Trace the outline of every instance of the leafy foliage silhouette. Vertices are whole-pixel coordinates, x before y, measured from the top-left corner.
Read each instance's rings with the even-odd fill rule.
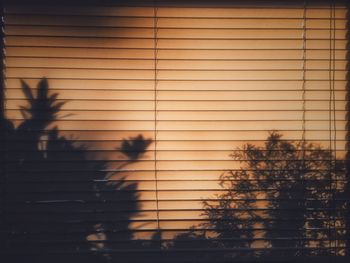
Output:
[[[129,229],[129,220],[138,210],[137,184],[133,182],[129,183],[121,176],[116,179],[112,179],[123,167],[137,161],[145,152],[151,141],[144,139],[142,135],[132,138],[123,140],[121,149],[116,149],[127,158],[118,167],[110,168],[107,160],[96,160],[87,147],[77,141],[61,136],[58,129],[54,124],[59,118],[60,111],[65,102],[58,100],[58,93],[50,95],[48,81],[44,78],[38,84],[35,94],[26,82],[21,81],[22,90],[29,105],[20,107],[23,119],[17,126],[9,120],[3,119],[3,137],[4,141],[6,173],[6,189],[4,206],[6,239],[4,246],[10,262],[23,262],[23,260],[34,262],[93,262],[120,261],[120,255],[115,251],[132,246],[132,233]]]
[[[122,168],[138,160],[145,152],[151,141],[140,135],[124,140],[117,150],[128,159],[110,170],[107,160],[92,159],[88,148],[77,141],[61,135],[54,123],[61,118],[60,111],[65,102],[58,100],[58,93],[50,95],[48,81],[43,78],[38,85],[36,93],[22,80],[22,86],[28,105],[20,108],[24,120],[16,124],[2,118],[2,144],[6,178],[5,198],[3,209],[6,238],[2,239],[4,251],[11,256],[10,262],[21,262],[31,260],[37,262],[117,262],[122,261],[119,250],[131,248],[139,248],[142,242],[132,240],[132,233],[129,229],[129,220],[139,208],[137,204],[136,183],[127,183],[123,177],[114,178]],[[216,201],[204,201],[203,205],[206,222],[176,237],[169,249],[182,249],[195,248],[204,250],[217,249],[219,253],[211,255],[227,258],[255,258],[335,255],[343,252],[334,248],[346,234],[342,229],[346,217],[344,161],[337,160],[331,151],[309,142],[283,140],[280,133],[271,131],[264,146],[246,144],[231,155],[235,162],[241,162],[241,168],[224,173],[220,178],[224,193],[216,196]],[[330,244],[329,239],[336,240]]]
[[[198,240],[210,240],[213,247],[232,249],[225,255],[232,258],[273,256],[278,257],[290,257],[316,255],[334,255],[340,252],[333,248],[338,240],[329,243],[328,239],[342,239],[344,232],[335,228],[344,226],[345,203],[341,197],[345,187],[344,161],[336,160],[331,151],[323,148],[319,145],[302,141],[290,141],[281,139],[283,135],[273,130],[269,135],[264,146],[258,146],[248,143],[234,151],[231,156],[234,160],[241,163],[240,169],[230,171],[222,174],[220,178],[220,185],[227,191],[216,196],[216,201],[203,201],[204,212],[207,222],[193,228],[190,232],[179,235],[174,241],[173,248],[181,247],[185,239]],[[204,229],[211,229],[215,232],[210,234]],[[208,245],[202,242],[202,248]]]

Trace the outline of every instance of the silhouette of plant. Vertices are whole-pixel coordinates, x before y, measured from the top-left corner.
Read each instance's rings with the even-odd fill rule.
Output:
[[[336,160],[331,151],[309,142],[283,140],[281,134],[275,131],[270,133],[264,146],[258,146],[248,143],[234,151],[231,156],[235,162],[241,162],[241,168],[221,174],[220,185],[227,191],[216,196],[216,201],[203,201],[204,214],[209,221],[200,225],[200,229],[214,229],[216,234],[211,237],[218,247],[231,248],[233,252],[228,252],[229,257],[242,257],[247,254],[249,257],[278,256],[334,255],[337,250],[330,248],[334,243],[329,243],[329,239],[338,240],[345,234],[335,228],[344,225],[344,202],[339,199],[344,189],[344,162]],[[174,247],[178,247],[185,238],[198,239],[203,238],[192,230],[187,234],[183,234],[174,240]]]
[[[120,150],[125,155],[132,161],[138,160],[140,156],[145,153],[145,151],[152,141],[151,139],[146,139],[141,135],[139,135],[135,137],[132,137],[128,140],[124,139]]]
[[[50,95],[48,81],[43,78],[38,84],[35,95],[25,81],[21,81],[23,92],[29,104],[20,108],[24,120],[16,126],[10,121],[6,119],[2,121],[5,127],[3,135],[5,137],[6,167],[6,225],[8,256],[9,262],[23,262],[24,259],[33,262],[102,262],[118,259],[118,249],[132,246],[132,233],[129,229],[130,217],[134,215],[138,209],[137,183],[133,182],[128,182],[122,177],[117,180],[110,179],[123,167],[138,160],[152,141],[144,139],[141,135],[122,142],[121,152],[129,158],[115,168],[111,168],[106,160],[97,160],[92,157],[87,147],[77,141],[62,136],[54,123],[60,117],[59,113],[65,101],[58,102],[58,93]]]

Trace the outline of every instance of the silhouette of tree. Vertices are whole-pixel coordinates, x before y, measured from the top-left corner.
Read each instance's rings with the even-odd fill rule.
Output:
[[[214,229],[216,234],[210,238],[215,239],[218,247],[231,248],[230,257],[241,257],[246,254],[250,257],[277,256],[290,257],[312,255],[335,255],[334,242],[330,243],[329,239],[341,239],[342,232],[335,229],[344,224],[344,202],[338,198],[344,189],[344,162],[336,161],[331,151],[309,142],[283,140],[281,134],[275,131],[270,133],[264,146],[258,146],[248,143],[234,151],[231,156],[235,162],[239,161],[242,165],[239,169],[230,171],[220,175],[221,185],[227,191],[216,196],[216,201],[203,201],[204,215],[208,218],[208,222],[202,224],[199,228]],[[181,242],[185,239],[201,239],[192,229],[189,233],[181,235],[174,240],[174,247],[179,247]],[[236,249],[243,249],[241,253]]]
[[[6,171],[6,211],[5,209],[7,239],[6,244],[9,262],[40,262],[104,262],[110,260],[118,260],[118,250],[132,245],[132,233],[129,229],[129,220],[138,210],[137,184],[133,182],[127,182],[124,177],[112,179],[123,167],[137,161],[144,153],[151,141],[145,139],[140,135],[134,138],[123,140],[121,148],[115,150],[122,153],[128,159],[112,169],[108,165],[107,160],[97,160],[92,157],[87,147],[80,143],[59,134],[59,129],[53,124],[59,117],[60,110],[65,102],[59,102],[57,93],[50,95],[48,82],[45,78],[39,82],[35,95],[26,83],[22,80],[22,90],[26,97],[28,105],[20,108],[24,120],[16,126],[11,121],[4,119],[3,133]]]

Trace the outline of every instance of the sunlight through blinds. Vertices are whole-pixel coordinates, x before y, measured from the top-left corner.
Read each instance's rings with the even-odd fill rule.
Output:
[[[289,257],[336,257],[341,259],[348,255],[347,242],[347,190],[345,168],[347,129],[348,10],[344,1],[253,1],[241,2],[159,1],[106,3],[87,4],[32,5],[7,3],[4,7],[5,53],[5,143],[6,205],[3,212],[6,216],[8,236],[6,255],[21,260],[29,256],[40,262],[56,255],[58,259],[97,260],[104,262],[187,262],[243,260],[285,260]]]

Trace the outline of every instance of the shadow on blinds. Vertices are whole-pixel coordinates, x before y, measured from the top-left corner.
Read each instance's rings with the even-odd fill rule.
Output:
[[[227,191],[212,198],[216,201],[204,201],[203,205],[208,222],[192,228],[191,232],[178,236],[174,241],[173,247],[187,247],[188,240],[197,247],[226,248],[225,257],[235,259],[269,258],[282,259],[286,257],[340,255],[344,255],[345,225],[344,219],[345,213],[345,202],[342,196],[345,186],[344,161],[335,160],[332,152],[312,143],[300,141],[295,142],[282,140],[282,135],[277,132],[271,132],[263,147],[247,143],[230,156],[235,160],[240,160],[242,165],[240,169],[223,173],[220,178],[220,183]]]
[[[59,135],[59,130],[51,125],[60,117],[60,109],[66,102],[56,102],[60,94],[49,95],[49,88],[47,79],[42,79],[39,83],[35,94],[26,82],[22,81],[22,91],[25,95],[27,102],[27,106],[21,106],[21,113],[24,119],[16,128],[10,120],[4,120],[4,130],[5,138],[7,183],[6,194],[6,221],[7,243],[12,245],[8,247],[1,247],[11,254],[5,262],[18,262],[26,258],[33,262],[63,262],[67,259],[71,262],[98,262],[104,258],[103,254],[94,255],[91,251],[107,251],[111,249],[124,249],[133,247],[132,234],[129,229],[130,217],[135,214],[138,209],[137,183],[126,181],[122,176],[117,180],[112,179],[122,168],[139,159],[152,141],[144,139],[142,135],[123,141],[120,149],[115,149],[129,159],[121,163],[112,170],[108,168],[107,160],[99,160],[88,154],[88,148],[82,143]]]
[[[8,6],[6,17],[6,117],[1,124],[2,170],[4,174],[1,252],[6,262],[61,263],[140,262],[248,262],[294,261],[341,262],[349,256],[350,235],[349,184],[349,73],[349,13],[344,17],[345,8],[340,7],[335,32],[339,46],[330,51],[328,7],[310,6],[308,19],[303,18],[303,1],[291,1],[290,8],[274,8],[275,3],[261,11],[255,5],[241,8],[198,8],[177,6],[175,1],[165,2],[156,13],[152,6],[71,6]],[[304,121],[307,137],[300,141]],[[328,85],[333,87],[332,98],[328,97]],[[337,78],[327,74],[337,71]]]

